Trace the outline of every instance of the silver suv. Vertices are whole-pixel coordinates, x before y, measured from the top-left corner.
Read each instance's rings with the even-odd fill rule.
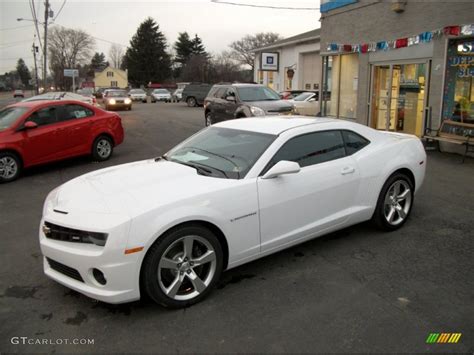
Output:
[[[281,100],[279,94],[273,90],[263,85],[255,84],[219,84],[213,86],[209,92],[204,102],[205,116],[205,122],[206,126],[219,122],[231,119],[260,116],[275,115],[290,115],[294,113],[294,106],[287,101]]]

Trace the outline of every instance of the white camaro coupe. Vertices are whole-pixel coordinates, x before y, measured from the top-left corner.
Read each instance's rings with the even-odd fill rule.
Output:
[[[382,229],[391,230],[401,227],[409,216],[416,192],[422,184],[425,175],[426,155],[420,140],[414,136],[377,131],[365,126],[336,119],[291,117],[287,118],[256,118],[231,120],[203,129],[159,158],[106,168],[75,178],[52,191],[45,201],[39,236],[46,275],[64,285],[95,299],[110,303],[120,303],[137,300],[144,292],[158,303],[170,307],[182,307],[198,302],[210,292],[223,271],[336,230],[371,219]]]

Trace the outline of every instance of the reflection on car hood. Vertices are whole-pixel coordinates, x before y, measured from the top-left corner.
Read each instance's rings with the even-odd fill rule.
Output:
[[[81,176],[66,183],[58,189],[57,208],[64,212],[81,211],[103,213],[124,213],[132,217],[157,207],[168,205],[178,201],[180,202],[228,186],[237,180],[216,178],[199,175],[194,168],[168,161],[155,161],[154,159],[121,165],[100,170]]]
[[[247,102],[247,104],[261,108],[267,112],[288,112],[292,110],[293,105],[284,100],[276,100],[272,101],[257,101]]]

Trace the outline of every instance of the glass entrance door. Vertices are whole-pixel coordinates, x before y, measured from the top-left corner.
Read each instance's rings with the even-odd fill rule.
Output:
[[[371,107],[371,127],[378,129],[387,129],[393,131],[407,133],[421,136],[423,127],[423,119],[426,103],[425,90],[427,71],[427,67],[426,63],[415,63],[411,64],[400,64],[380,65],[374,66],[373,73],[373,81]]]

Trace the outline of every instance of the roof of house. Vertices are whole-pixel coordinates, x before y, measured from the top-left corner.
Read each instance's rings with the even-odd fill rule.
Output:
[[[320,36],[320,28],[309,31],[290,37],[277,41],[269,45],[262,47],[254,49],[253,51],[259,51],[281,47],[288,45],[304,42],[313,39],[318,39]]]

